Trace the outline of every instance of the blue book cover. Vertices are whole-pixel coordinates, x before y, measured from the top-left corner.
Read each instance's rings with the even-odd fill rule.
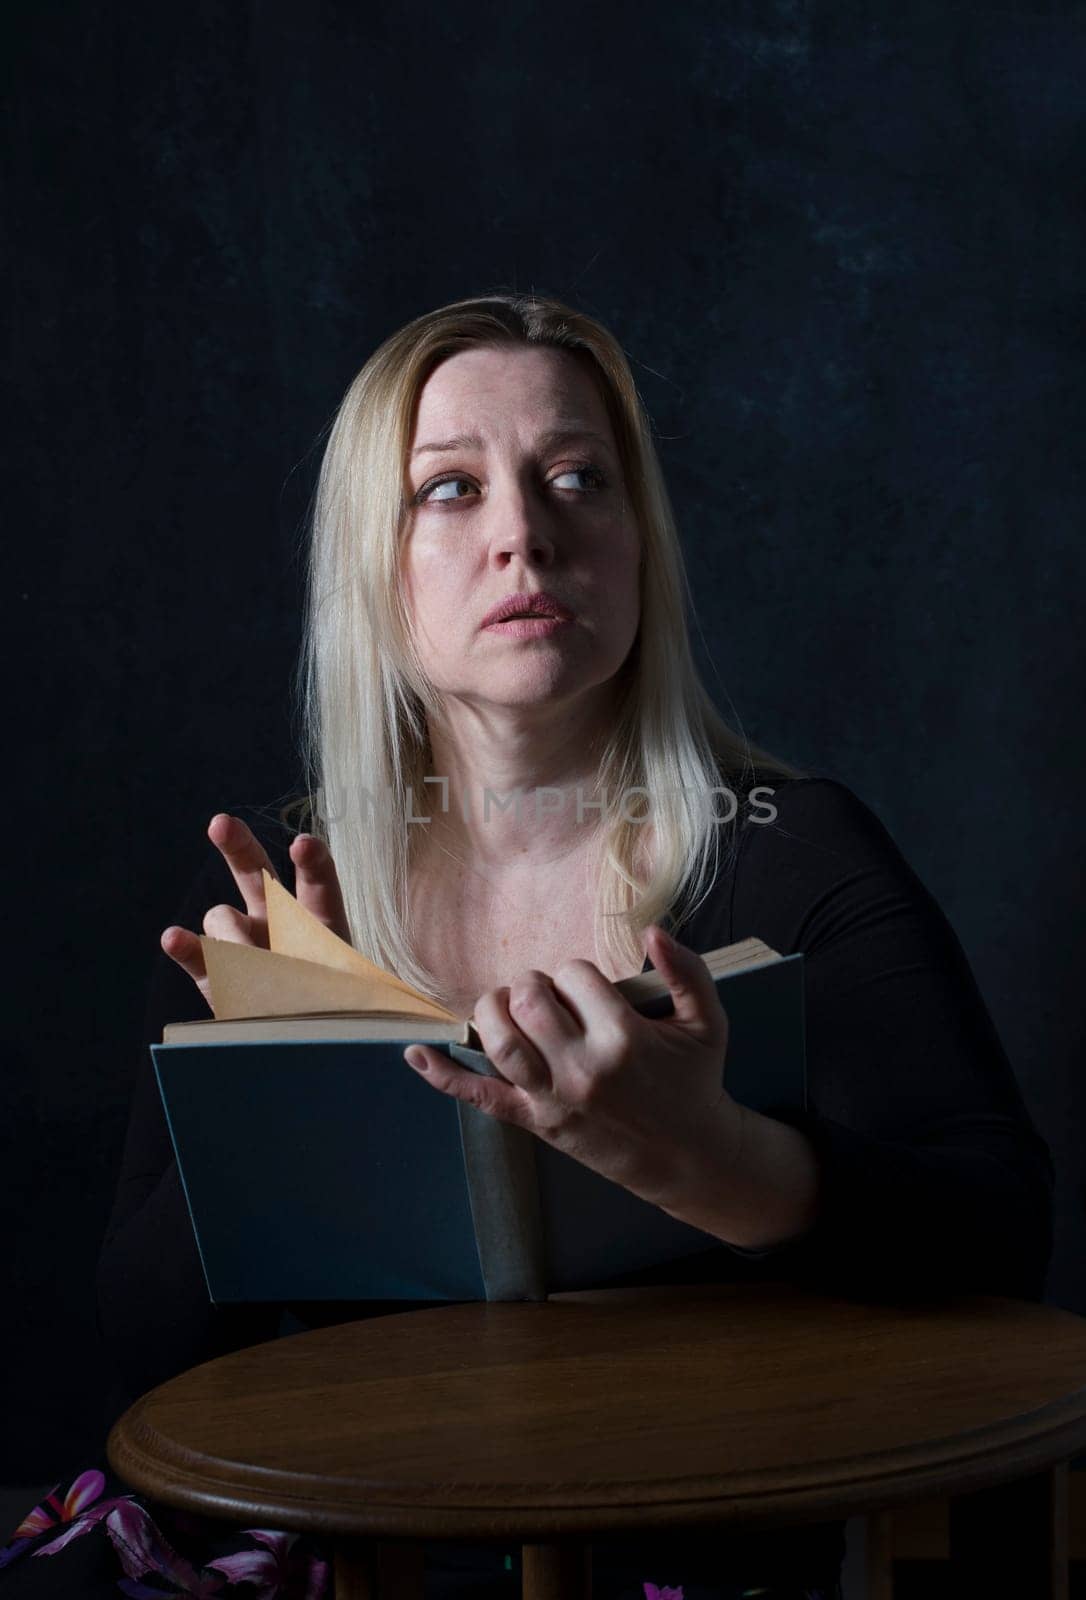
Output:
[[[540,1299],[697,1253],[720,1241],[674,1218],[532,1135],[439,1093],[403,1062],[406,1039],[293,1039],[287,1040],[180,1042],[151,1045],[154,1067],[209,1292],[213,1303],[369,1300],[440,1301]],[[722,1079],[733,1098],[757,1111],[806,1106],[803,957],[797,954],[715,979],[731,1028]],[[428,1034],[424,1022],[415,1036],[477,1072],[494,1071],[485,1054]],[[667,997],[638,1007],[648,1016],[667,1014],[671,1000]]]

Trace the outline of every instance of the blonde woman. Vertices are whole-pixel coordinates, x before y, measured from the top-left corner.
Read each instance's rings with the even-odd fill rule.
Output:
[[[210,858],[163,946],[147,1016],[147,1043],[170,1021],[208,1011],[198,934],[267,944],[260,869],[268,865],[316,915],[371,958],[475,1021],[500,1077],[483,1080],[426,1046],[405,1051],[405,1065],[442,1093],[519,1125],[718,1241],[693,1259],[614,1282],[777,1276],[865,1297],[980,1290],[1040,1298],[1051,1245],[1051,1165],[952,929],[873,813],[840,781],[800,771],[751,746],[723,722],[698,679],[687,638],[687,590],[679,544],[647,422],[621,345],[594,319],[543,297],[492,294],[421,315],[382,344],[350,386],[331,428],[314,503],[299,697],[307,763],[306,832],[231,813],[212,818]],[[114,1411],[152,1384],[216,1352],[308,1325],[409,1308],[396,1304],[214,1310],[208,1302],[150,1067],[138,1083],[117,1197],[98,1268],[99,1319],[118,1372]],[[809,1103],[757,1114],[719,1091],[728,1021],[697,951],[752,935],[806,959]],[[597,1593],[642,1599],[644,1582],[681,1586],[694,1597],[839,1595],[843,1524],[758,1536],[598,1543]],[[515,1593],[517,1553],[429,1546],[428,1593]],[[676,1011],[666,1024],[637,1017],[610,984],[651,961],[671,987]]]

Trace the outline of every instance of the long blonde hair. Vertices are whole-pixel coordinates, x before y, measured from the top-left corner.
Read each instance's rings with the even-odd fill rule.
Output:
[[[353,947],[445,1005],[452,996],[416,957],[410,941],[408,888],[416,827],[407,818],[428,814],[428,720],[440,709],[415,650],[398,572],[405,521],[405,468],[418,393],[439,362],[462,350],[490,346],[547,346],[575,353],[600,387],[614,433],[629,507],[641,534],[641,607],[639,632],[616,681],[617,709],[597,767],[602,794],[597,940],[620,971],[638,971],[644,959],[638,934],[648,923],[666,918],[677,927],[707,893],[734,842],[735,823],[718,821],[705,797],[723,785],[741,797],[753,778],[798,777],[800,770],[749,743],[724,722],[700,680],[689,643],[684,606],[690,596],[678,535],[647,418],[622,346],[599,322],[550,297],[499,292],[461,300],[419,316],[383,342],[351,383],[331,425],[310,516],[303,637],[294,687],[307,795],[308,828],[326,841],[338,869]],[[640,817],[652,816],[652,861],[645,867]],[[633,790],[644,792],[636,808],[628,803]]]

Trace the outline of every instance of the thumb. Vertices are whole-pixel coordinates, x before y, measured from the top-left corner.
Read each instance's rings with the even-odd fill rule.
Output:
[[[674,1015],[661,1020],[669,1021],[708,1040],[719,1034],[727,1035],[727,1018],[720,1001],[712,975],[700,955],[680,943],[667,933],[660,924],[651,924],[646,930],[647,953],[667,987],[673,1003]]]

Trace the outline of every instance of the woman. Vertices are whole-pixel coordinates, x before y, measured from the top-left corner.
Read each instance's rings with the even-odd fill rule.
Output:
[[[646,420],[620,345],[594,320],[540,297],[490,295],[421,316],[383,344],[351,385],[332,427],[315,500],[301,676],[312,831],[287,841],[272,825],[219,814],[208,829],[214,852],[177,925],[167,928],[147,1016],[147,1043],[170,1021],[208,1012],[198,934],[268,944],[260,869],[294,875],[298,900],[365,954],[475,1022],[500,1077],[482,1080],[425,1046],[404,1053],[435,1090],[512,1121],[720,1241],[693,1259],[613,1283],[777,1276],[859,1296],[985,1291],[1040,1298],[1051,1245],[1051,1166],[953,932],[873,814],[840,782],[802,774],[740,740],[720,719],[699,682],[688,646],[681,553]],[[409,1308],[393,1305],[209,1308],[150,1067],[138,1083],[117,1199],[99,1264],[100,1322],[120,1374],[114,1410],[154,1383],[217,1352],[319,1322]],[[755,1114],[719,1092],[728,1022],[697,951],[751,935],[806,958],[809,1105]],[[596,1542],[597,1593],[626,1600],[664,1582],[696,1596],[839,1594],[841,1523],[760,1536]],[[427,1593],[515,1593],[517,1554],[432,1545]],[[672,988],[676,1014],[666,1025],[637,1017],[609,984],[649,958]],[[206,1574],[229,1572],[253,1542],[191,1525],[187,1554]],[[327,1588],[317,1544],[295,1544],[291,1594]],[[132,1506],[101,1520],[112,1536]]]

